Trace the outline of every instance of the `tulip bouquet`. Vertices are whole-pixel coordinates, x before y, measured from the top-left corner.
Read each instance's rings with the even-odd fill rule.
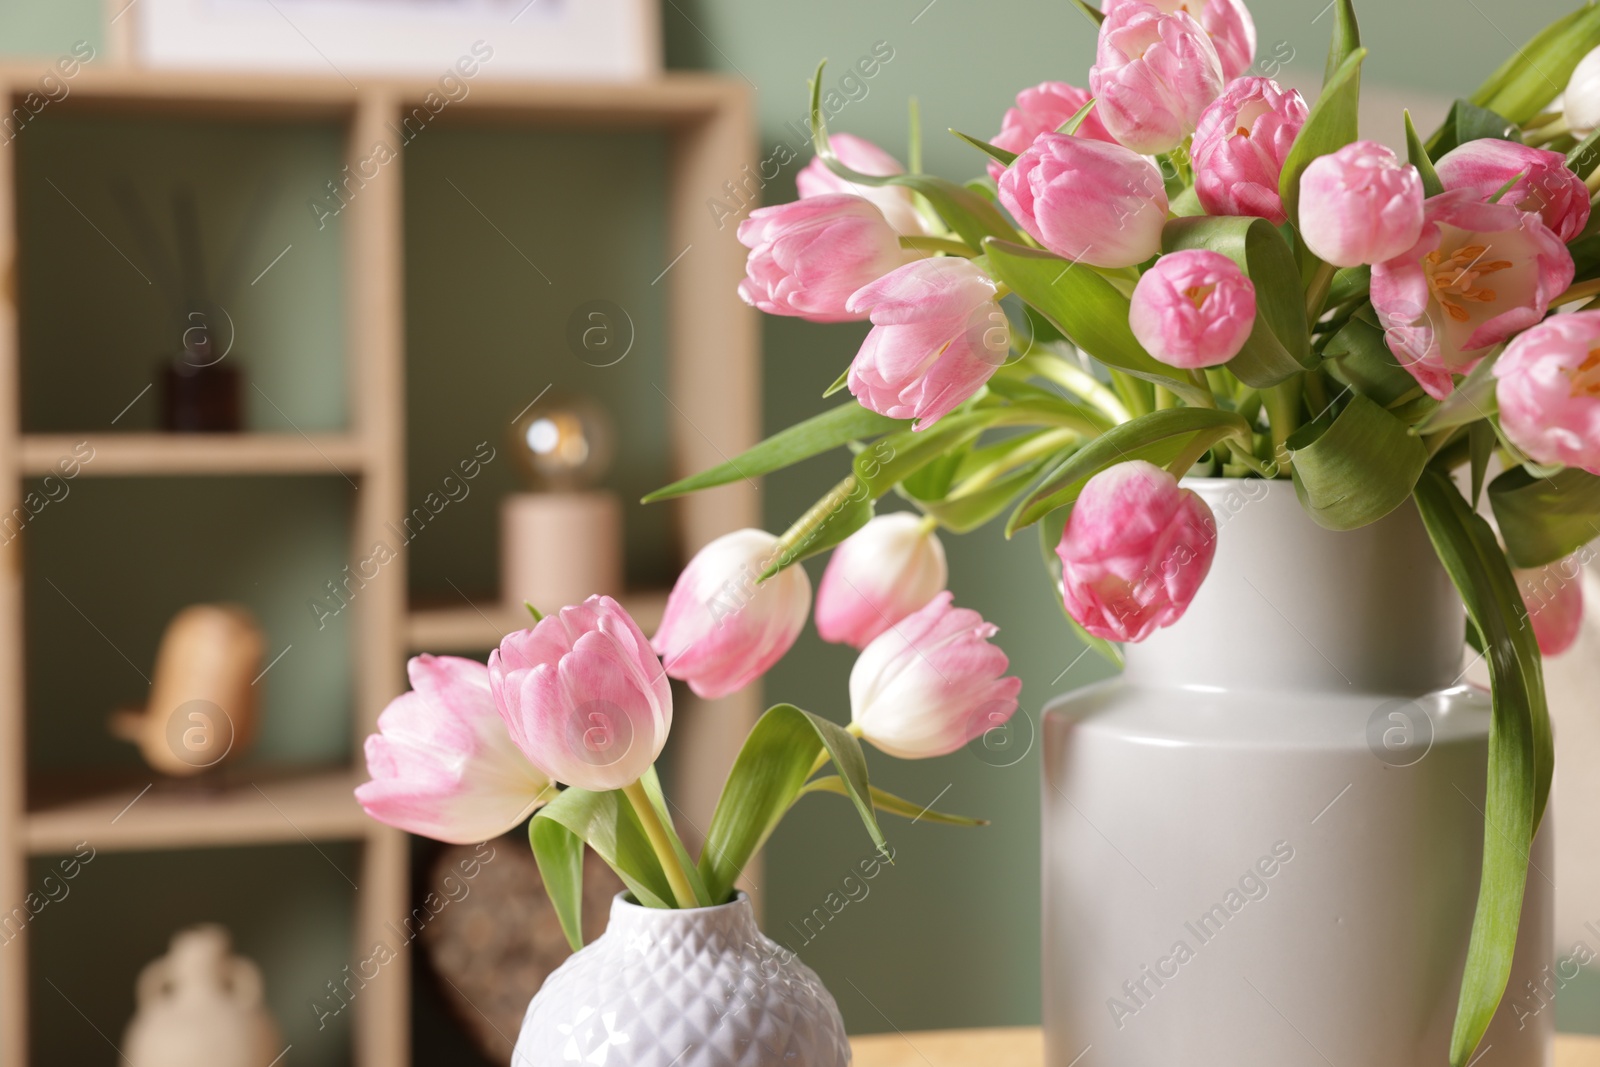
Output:
[[[758,475],[843,446],[853,451],[852,472],[755,559],[757,589],[804,580],[795,562],[839,545],[824,577],[817,622],[824,638],[859,643],[922,623],[899,618],[943,578],[943,562],[920,544],[935,526],[960,534],[1004,515],[1006,536],[1037,525],[1046,566],[1079,636],[1108,656],[1180,618],[1206,576],[1216,544],[1215,517],[1181,477],[1291,478],[1307,513],[1324,528],[1357,529],[1406,504],[1416,507],[1469,612],[1469,638],[1487,658],[1494,688],[1484,873],[1452,1045],[1454,1064],[1469,1060],[1506,986],[1532,841],[1548,796],[1553,754],[1539,656],[1563,649],[1576,632],[1578,586],[1562,562],[1600,533],[1600,228],[1590,214],[1600,182],[1600,7],[1588,3],[1520,48],[1424,140],[1406,115],[1406,153],[1360,139],[1357,118],[1363,49],[1352,3],[1340,0],[1323,86],[1315,102],[1250,71],[1257,41],[1242,0],[1104,0],[1102,11],[1077,3],[1099,30],[1086,89],[1055,81],[1022,91],[990,140],[950,131],[983,154],[988,176],[959,184],[921,172],[915,120],[909,168],[868,141],[825,128],[820,69],[811,89],[815,158],[798,177],[798,202],[754,210],[737,233],[750,252],[741,297],[769,314],[872,324],[857,355],[824,395],[847,389],[854,398],[771,438],[730,462],[657,492],[653,500]],[[668,641],[667,671],[694,661],[714,690],[746,675]],[[876,502],[892,491],[921,514],[875,517]]]

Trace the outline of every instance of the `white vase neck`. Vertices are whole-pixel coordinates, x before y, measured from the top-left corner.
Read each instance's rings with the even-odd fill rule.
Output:
[[[635,937],[655,938],[668,934],[681,937],[688,933],[699,937],[720,936],[730,944],[740,944],[758,939],[760,935],[749,897],[740,891],[734,899],[723,905],[689,909],[665,909],[644,907],[629,900],[626,893],[619,893],[613,899],[607,933],[630,938]]]
[[[1300,505],[1292,482],[1199,478],[1183,482],[1205,499],[1217,519],[1217,548],[1209,575],[1183,618],[1139,644],[1126,646],[1126,679],[1135,684],[1294,691],[1319,690],[1397,694],[1424,693],[1459,681],[1465,622],[1460,601],[1437,560],[1415,507],[1409,501],[1374,525],[1338,533],[1318,527]]]

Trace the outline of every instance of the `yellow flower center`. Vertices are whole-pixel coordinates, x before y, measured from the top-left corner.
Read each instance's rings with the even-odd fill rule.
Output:
[[[1201,309],[1205,301],[1214,290],[1216,285],[1201,285],[1189,287],[1182,291],[1184,296],[1192,303],[1197,310]]]
[[[1484,276],[1512,267],[1508,260],[1481,261],[1489,246],[1470,244],[1459,248],[1446,259],[1440,249],[1428,253],[1424,260],[1430,288],[1434,297],[1452,319],[1458,322],[1467,322],[1471,316],[1463,305],[1470,302],[1487,303],[1497,299],[1495,290],[1478,285],[1478,280]]]
[[[1587,357],[1580,365],[1571,372],[1572,381],[1570,394],[1572,398],[1586,397],[1600,399],[1600,346],[1589,350]]]

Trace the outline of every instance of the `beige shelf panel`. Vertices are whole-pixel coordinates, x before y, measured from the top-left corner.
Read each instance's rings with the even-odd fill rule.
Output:
[[[407,647],[412,652],[447,653],[479,653],[496,646],[505,635],[531,626],[531,618],[524,608],[511,609],[498,603],[479,603],[471,605],[413,610],[409,613],[407,625]],[[663,590],[626,594],[620,602],[648,636],[659,626],[668,593]]]
[[[264,777],[258,781],[236,781],[211,791],[194,783],[152,779],[111,792],[32,807],[25,816],[24,843],[31,854],[71,852],[77,843],[86,842],[98,851],[148,850],[250,844],[363,839],[377,827],[353,799],[353,788],[365,778],[345,769],[298,777]]]
[[[74,457],[76,449],[85,442],[94,449],[91,461],[80,464],[79,477],[238,474],[303,474],[354,477],[364,472],[366,452],[359,438],[343,434],[132,434],[24,435],[21,447],[21,472],[27,477],[56,473],[61,459]]]

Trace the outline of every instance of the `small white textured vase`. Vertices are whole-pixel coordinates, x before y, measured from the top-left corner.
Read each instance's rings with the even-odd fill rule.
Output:
[[[621,894],[614,898],[608,930],[551,974],[529,1005],[512,1061],[518,1065],[584,1064],[590,1067],[847,1067],[852,1057],[835,1001],[814,973],[791,952],[759,932],[748,898],[742,893],[728,905],[688,910],[649,909],[630,902]]]

